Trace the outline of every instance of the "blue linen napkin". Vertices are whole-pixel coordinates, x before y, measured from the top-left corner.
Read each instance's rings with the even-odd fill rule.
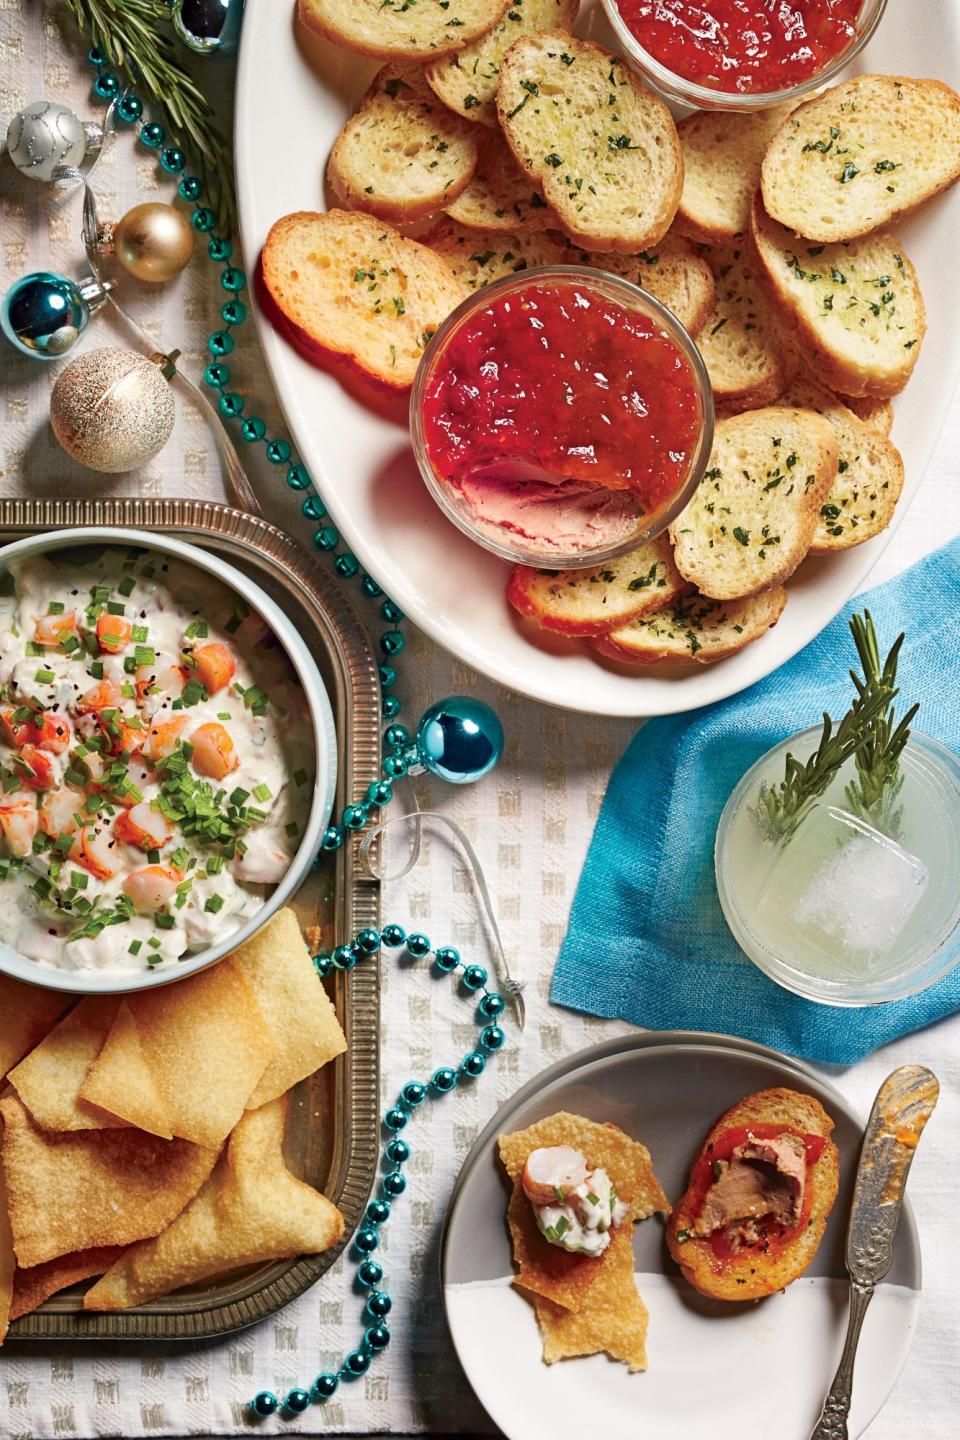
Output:
[[[654,1029],[688,1029],[738,1035],[819,1062],[851,1064],[885,1043],[960,1010],[960,966],[933,987],[900,1002],[844,1009],[819,1005],[789,993],[767,977],[740,951],[723,918],[714,881],[713,846],[721,810],[739,778],[764,752],[790,734],[820,722],[824,708],[839,720],[852,694],[847,668],[858,663],[846,622],[853,611],[872,610],[883,654],[902,629],[907,637],[900,657],[901,712],[920,699],[916,728],[960,752],[960,543],[958,539],[886,584],[856,598],[797,656],[743,694],[690,714],[651,720],[638,732],[613,773],[572,908],[569,927],[553,976],[551,999],[560,1005]]]

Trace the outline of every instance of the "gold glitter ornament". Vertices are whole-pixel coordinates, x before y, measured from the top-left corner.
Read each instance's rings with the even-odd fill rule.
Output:
[[[110,254],[136,279],[151,283],[161,283],[171,279],[185,268],[194,253],[194,233],[187,217],[172,205],[158,202],[147,202],[135,206],[118,221],[101,224],[96,247],[103,254]]]
[[[175,405],[169,382],[173,374],[176,354],[147,357],[112,346],[81,354],[62,369],[51,394],[50,419],[55,436],[64,450],[81,464],[100,472],[117,473],[137,468],[155,456],[169,439],[175,419]]]

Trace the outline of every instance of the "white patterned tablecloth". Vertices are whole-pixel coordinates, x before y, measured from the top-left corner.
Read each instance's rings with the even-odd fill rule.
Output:
[[[511,1044],[480,1083],[431,1108],[412,1128],[411,1188],[385,1232],[384,1261],[394,1303],[391,1348],[362,1381],[344,1389],[333,1403],[281,1428],[293,1433],[480,1432],[491,1429],[451,1355],[439,1303],[438,1242],[442,1216],[457,1169],[486,1118],[523,1082],[559,1057],[626,1028],[552,1008],[547,999],[552,968],[607,778],[636,726],[547,710],[500,690],[416,633],[404,657],[406,713],[415,716],[433,698],[453,692],[477,693],[498,707],[509,739],[502,766],[488,782],[464,792],[421,783],[421,798],[460,822],[480,852],[509,955],[529,982],[529,1024],[521,1046]],[[242,1402],[263,1385],[280,1390],[329,1366],[359,1335],[360,1305],[351,1287],[352,1268],[342,1262],[313,1290],[264,1324],[219,1341],[178,1346],[6,1347],[0,1354],[0,1435],[6,1440],[39,1440],[43,1437],[227,1435],[248,1432]],[[960,1019],[886,1049],[833,1079],[864,1114],[879,1082],[896,1064],[918,1060],[931,1064],[943,1082],[942,1102],[915,1164],[910,1184],[926,1260],[921,1323],[906,1369],[889,1403],[869,1431],[870,1440],[949,1440],[960,1416],[958,1214],[960,1172]],[[0,493],[39,495],[137,494],[223,498],[219,466],[204,420],[181,398],[172,442],[143,471],[114,479],[79,470],[56,447],[46,421],[53,370],[19,358],[6,346],[0,353]],[[83,45],[63,31],[51,0],[0,0],[0,118],[37,97],[62,98],[84,116],[92,114]],[[463,1053],[473,1030],[448,987],[384,966],[382,1074],[385,1104],[403,1082]],[[48,267],[78,274],[79,201],[16,178],[2,165],[2,289],[26,271]],[[384,894],[383,914],[485,958],[480,924],[466,874],[444,843],[434,840],[420,869]],[[149,293],[131,286],[127,297],[159,344],[181,347],[188,374],[199,375],[222,298],[204,256],[168,287]],[[960,443],[960,404],[956,403],[924,485],[872,579],[884,579],[960,531],[956,457]],[[154,160],[127,138],[105,159],[96,176],[103,213],[116,219],[135,202],[171,193]],[[229,361],[239,389],[256,396],[256,410],[273,426],[280,420],[251,335]],[[305,538],[308,533],[279,471],[260,459],[252,474],[269,515]],[[98,318],[91,343],[126,343],[122,332]],[[225,93],[225,71],[208,61],[204,73]]]

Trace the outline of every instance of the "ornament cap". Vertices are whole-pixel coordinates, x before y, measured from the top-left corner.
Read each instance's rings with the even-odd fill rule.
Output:
[[[114,287],[113,282],[107,279],[102,280],[95,276],[90,275],[77,282],[77,287],[92,314],[105,303],[108,294]]]

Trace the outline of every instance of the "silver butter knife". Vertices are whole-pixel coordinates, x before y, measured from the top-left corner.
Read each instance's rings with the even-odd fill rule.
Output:
[[[902,1066],[889,1075],[880,1088],[867,1125],[856,1176],[846,1244],[846,1265],[850,1278],[850,1306],[847,1332],[839,1366],[810,1440],[847,1440],[856,1350],[866,1311],[877,1285],[890,1269],[909,1169],[921,1135],[937,1103],[940,1085],[931,1071],[921,1066]]]

